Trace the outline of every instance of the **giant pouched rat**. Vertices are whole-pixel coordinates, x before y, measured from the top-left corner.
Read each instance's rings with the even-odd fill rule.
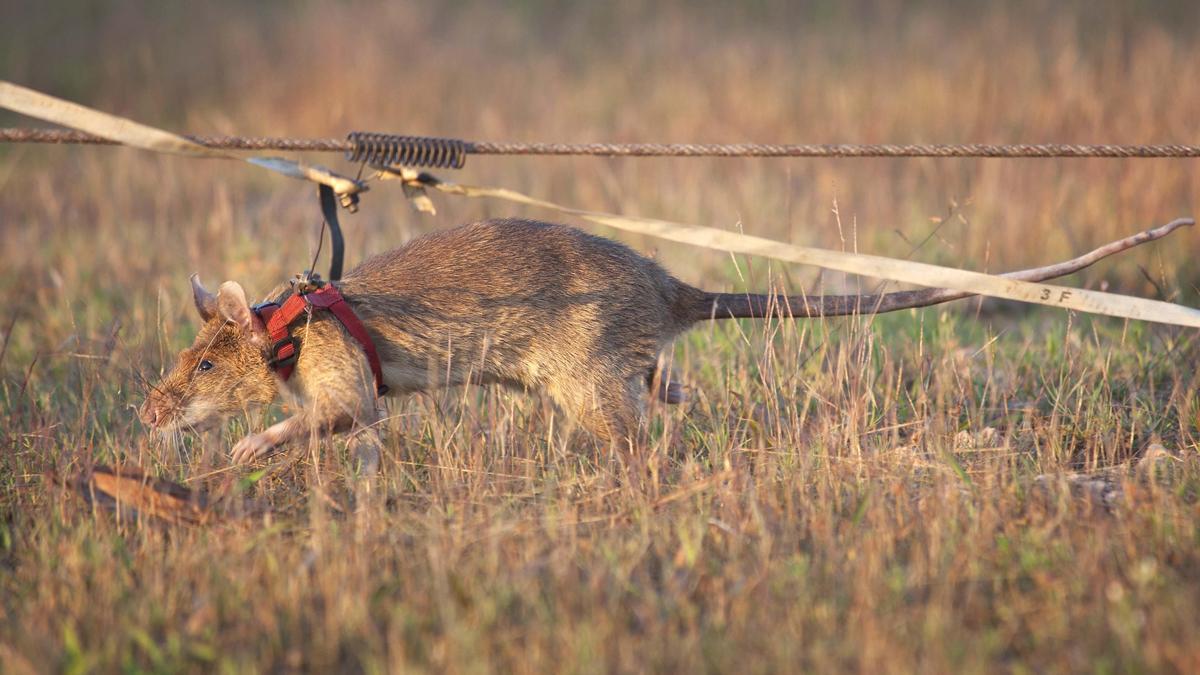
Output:
[[[373,339],[382,362],[384,382],[392,395],[454,385],[495,383],[543,391],[599,439],[623,445],[635,441],[645,393],[653,386],[658,397],[672,403],[682,400],[679,385],[657,371],[660,353],[674,337],[701,320],[740,317],[808,317],[891,311],[966,296],[942,291],[908,291],[875,296],[783,296],[705,292],[675,279],[656,263],[621,244],[564,225],[509,219],[484,221],[428,235],[363,262],[336,284]],[[239,283],[226,281],[214,297],[192,276],[194,302],[204,322],[192,346],[182,351],[170,373],[149,394],[139,413],[144,423],[162,430],[202,427],[254,404],[269,404],[282,390],[295,398],[299,413],[241,441],[233,449],[234,461],[249,461],[309,432],[329,433],[356,429],[369,463],[376,456],[378,411],[373,378],[362,348],[329,312],[317,310],[297,322],[292,333],[302,344],[293,377],[282,383],[268,366],[269,339]],[[1066,272],[1022,274],[1019,278],[1036,281]],[[268,298],[280,302],[293,292],[284,286]]]

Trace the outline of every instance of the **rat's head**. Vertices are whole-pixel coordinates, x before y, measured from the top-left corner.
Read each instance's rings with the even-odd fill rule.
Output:
[[[156,386],[151,388],[139,414],[144,424],[167,433],[182,427],[200,429],[247,408],[250,404],[268,404],[276,397],[277,381],[267,365],[265,351],[267,336],[262,323],[250,309],[244,290],[237,282],[229,281],[222,284],[215,296],[206,290],[194,274],[191,280],[195,305],[204,322],[191,346],[180,352],[172,369]]]

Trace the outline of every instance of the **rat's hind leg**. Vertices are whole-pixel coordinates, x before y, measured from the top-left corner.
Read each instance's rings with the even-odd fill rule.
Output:
[[[381,417],[377,412],[374,419],[369,422],[365,419],[356,420],[354,425],[350,432],[347,447],[354,461],[358,475],[365,477],[375,476],[379,469],[382,444],[382,437],[379,428]]]
[[[589,382],[577,382],[569,387],[554,387],[550,392],[560,406],[572,415],[588,431],[601,440],[620,450],[629,451],[638,448],[638,436],[642,414],[642,397],[645,393],[645,380],[639,377],[625,381],[613,378],[596,378]]]
[[[673,370],[660,361],[658,365],[650,369],[646,376],[646,385],[658,400],[668,404],[680,404],[686,400],[686,395]]]

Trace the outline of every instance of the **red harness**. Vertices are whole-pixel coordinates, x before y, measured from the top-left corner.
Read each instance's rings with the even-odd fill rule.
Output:
[[[328,309],[360,344],[370,364],[379,397],[389,390],[383,382],[381,363],[374,343],[363,325],[338,289],[333,284],[327,284],[317,290],[303,295],[290,296],[282,305],[273,302],[256,305],[252,310],[265,324],[271,343],[269,366],[285,381],[292,375],[299,352],[301,342],[290,334],[290,325],[311,307]]]

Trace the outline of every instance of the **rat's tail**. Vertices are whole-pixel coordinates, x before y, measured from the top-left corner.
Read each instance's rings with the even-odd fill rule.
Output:
[[[709,293],[673,279],[675,283],[671,314],[682,328],[703,320],[733,318],[764,318],[774,316],[784,318],[803,318],[881,313],[933,305],[969,297],[974,294],[943,288],[934,288],[867,295],[805,295]],[[1089,267],[1099,260],[1147,242],[1162,238],[1176,229],[1194,224],[1193,219],[1181,218],[1164,225],[1107,244],[1074,259],[1046,266],[1007,273],[999,276],[1021,281],[1038,282],[1067,275]]]
[[[804,295],[717,293],[704,292],[696,289],[694,293],[682,293],[676,311],[680,320],[687,325],[705,320],[737,318],[806,318],[881,313],[945,302],[970,295],[966,293],[948,293],[943,297],[933,297],[928,290],[895,292],[883,294],[853,295]]]

